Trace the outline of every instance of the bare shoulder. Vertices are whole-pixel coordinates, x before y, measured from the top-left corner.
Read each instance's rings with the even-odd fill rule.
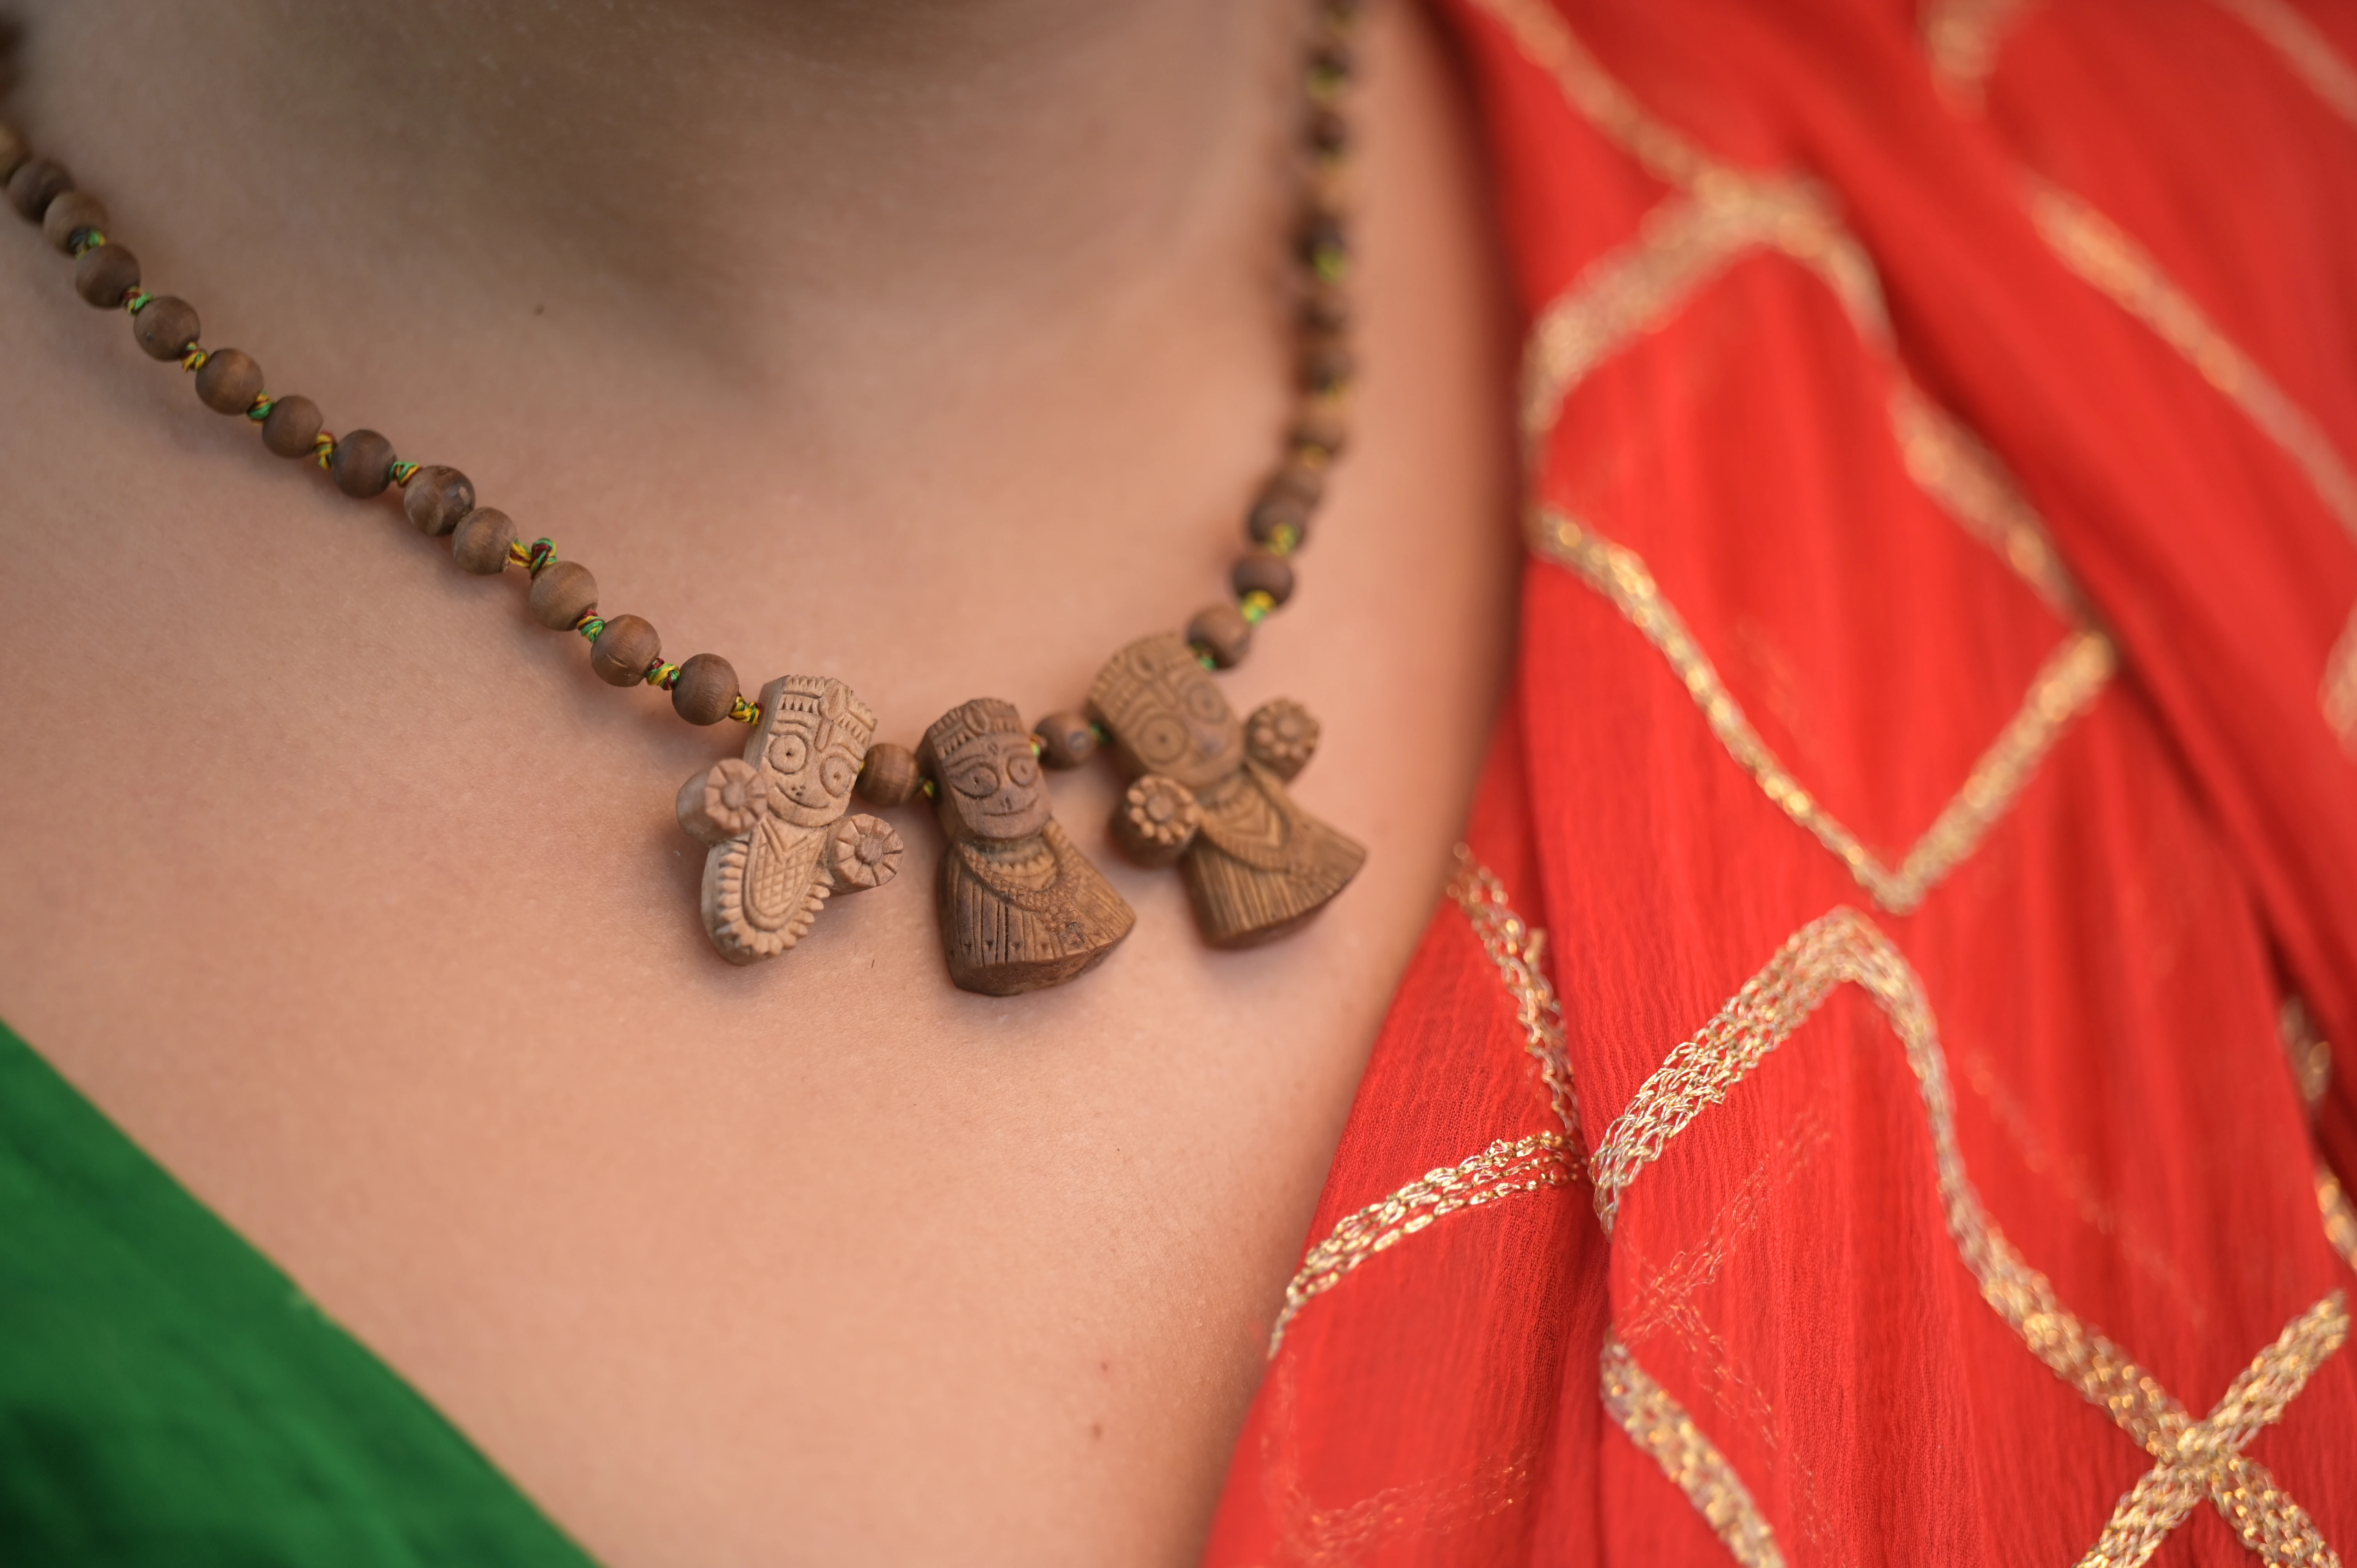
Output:
[[[138,353],[125,321],[78,303],[66,263],[12,217],[0,239],[0,317],[14,324],[0,409],[8,470],[0,614],[16,677],[0,684],[0,1015],[453,1418],[605,1561],[813,1561],[1182,1562],[1197,1552],[1274,1315],[1382,1009],[1433,906],[1497,694],[1511,611],[1511,446],[1500,288],[1470,130],[1427,21],[1381,7],[1365,92],[1364,387],[1358,435],[1308,567],[1317,587],[1235,682],[1237,711],[1290,694],[1322,720],[1323,746],[1291,793],[1371,852],[1356,885],[1306,929],[1275,947],[1220,953],[1199,939],[1178,875],[1127,867],[1110,850],[1111,773],[1058,781],[1056,818],[1137,912],[1136,930],[1074,984],[1017,997],[970,996],[948,984],[930,886],[941,835],[920,810],[887,813],[909,847],[899,882],[834,908],[790,954],[742,969],[717,961],[696,913],[705,850],[673,822],[673,793],[725,748],[644,693],[622,701],[521,611],[513,584],[453,573],[447,546],[347,499],[196,400],[181,370]],[[772,582],[813,596],[867,592],[852,554],[797,575],[794,539],[749,530],[725,573],[652,548],[631,563],[649,599],[756,647],[794,607]],[[931,628],[888,616],[829,650],[892,736],[913,742],[928,723],[895,676],[1056,636],[1037,606],[979,607],[930,651]],[[597,429],[541,427],[514,404],[452,415],[470,392],[395,367],[380,384],[457,436],[597,465]],[[616,541],[746,450],[637,448],[609,489]],[[1065,649],[1072,707],[1111,645]],[[241,306],[234,339],[271,364],[266,316]],[[1067,467],[1030,476],[1050,496],[1095,483]]]

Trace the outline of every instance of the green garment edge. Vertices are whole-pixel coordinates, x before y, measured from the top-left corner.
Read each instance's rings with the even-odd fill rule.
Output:
[[[594,1568],[593,1562],[414,1389],[317,1308],[280,1271],[178,1184],[5,1026],[0,1025],[0,1561],[15,1568]]]

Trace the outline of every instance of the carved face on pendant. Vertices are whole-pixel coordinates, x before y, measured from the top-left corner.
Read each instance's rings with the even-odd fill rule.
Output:
[[[1156,773],[1199,791],[1237,772],[1243,759],[1243,726],[1192,651],[1176,634],[1163,634],[1136,641],[1114,656],[1099,674],[1090,695],[1091,711],[1114,739],[1121,763],[1129,774]]]
[[[825,827],[845,814],[873,728],[873,718],[844,682],[826,678],[792,678],[782,683],[772,711],[764,716],[759,762],[767,775],[770,811],[797,827]]]
[[[927,732],[919,757],[937,783],[937,809],[946,832],[956,841],[1011,841],[1031,837],[1045,830],[1053,810],[1029,733],[1012,704],[988,698],[973,700],[946,714]]]

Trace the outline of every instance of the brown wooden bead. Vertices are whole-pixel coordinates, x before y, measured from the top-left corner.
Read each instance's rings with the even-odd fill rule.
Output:
[[[593,574],[577,562],[555,561],[544,565],[533,579],[527,600],[531,615],[542,625],[554,630],[572,630],[586,614],[596,607],[597,589]]]
[[[634,615],[621,615],[607,620],[591,650],[591,668],[600,680],[616,686],[627,686],[639,682],[661,657],[660,638],[651,624]]]
[[[1246,530],[1254,542],[1277,553],[1288,553],[1306,541],[1309,518],[1309,510],[1289,497],[1275,497],[1258,501],[1248,515]]]
[[[880,742],[868,746],[856,783],[857,791],[864,799],[882,808],[890,809],[904,805],[918,794],[922,774],[913,751],[897,743]]]
[[[1322,259],[1329,262],[1347,258],[1349,252],[1347,229],[1339,215],[1328,210],[1310,213],[1303,223],[1298,239],[1300,259],[1306,263],[1316,264]]]
[[[200,323],[195,308],[184,299],[169,295],[151,297],[133,317],[135,340],[153,360],[167,360],[179,358],[200,336]]]
[[[312,455],[315,439],[323,426],[323,416],[315,402],[299,394],[275,398],[262,423],[262,439],[267,450],[283,457],[296,458]]]
[[[452,532],[453,559],[461,569],[475,575],[497,575],[506,568],[518,536],[513,521],[503,512],[490,508],[477,508],[461,520]]]
[[[1189,646],[1208,656],[1218,669],[1235,668],[1249,652],[1254,625],[1233,605],[1221,604],[1206,607],[1189,622],[1184,635]]]
[[[1060,711],[1043,717],[1034,725],[1034,734],[1040,746],[1040,762],[1050,768],[1061,769],[1076,768],[1090,761],[1098,748],[1098,738],[1092,724],[1084,714],[1071,711]]]
[[[211,349],[194,375],[195,389],[200,401],[209,408],[225,414],[244,413],[250,409],[255,397],[264,391],[264,375],[258,363],[250,356],[235,349]]]
[[[407,518],[421,532],[433,537],[447,536],[475,506],[475,491],[470,480],[461,472],[447,466],[430,464],[416,470],[404,489],[404,506]]]
[[[1347,444],[1347,427],[1338,413],[1321,411],[1310,411],[1297,419],[1292,433],[1292,443],[1299,451],[1318,453],[1329,460],[1343,452]]]
[[[30,221],[41,221],[53,199],[72,188],[72,178],[63,166],[52,160],[36,157],[24,162],[9,177],[6,188],[9,200],[20,216]]]
[[[1356,369],[1354,358],[1340,338],[1314,338],[1306,348],[1301,363],[1302,379],[1306,387],[1313,392],[1330,393],[1345,386],[1354,376]]]
[[[74,284],[78,295],[92,306],[106,309],[117,308],[140,280],[140,268],[135,254],[125,246],[113,242],[87,250],[76,260]]]
[[[1232,571],[1232,586],[1239,599],[1252,593],[1265,594],[1274,605],[1282,606],[1290,598],[1296,584],[1294,569],[1286,559],[1264,551],[1256,551],[1243,556]]]
[[[704,652],[685,660],[671,690],[672,702],[679,717],[696,725],[708,725],[728,717],[741,693],[737,675],[726,658]]]
[[[0,185],[4,185],[32,156],[29,145],[14,127],[5,122],[0,122]]]
[[[360,429],[339,438],[329,462],[329,475],[339,490],[355,499],[369,499],[382,494],[391,482],[390,467],[397,456],[391,440],[372,430]]]
[[[68,190],[52,199],[43,218],[44,236],[59,252],[70,254],[79,237],[91,231],[104,231],[109,220],[105,206],[95,197],[84,191]]]
[[[1318,333],[1334,334],[1343,332],[1351,324],[1349,296],[1346,291],[1335,285],[1321,283],[1312,287],[1303,297],[1299,314],[1303,324]]]
[[[1264,499],[1284,497],[1298,501],[1305,509],[1314,509],[1323,498],[1324,478],[1320,467],[1296,459],[1280,467],[1264,486]]]
[[[1310,145],[1321,153],[1331,155],[1340,153],[1347,147],[1349,141],[1348,121],[1339,112],[1328,107],[1320,107],[1312,112],[1307,132],[1307,139]]]

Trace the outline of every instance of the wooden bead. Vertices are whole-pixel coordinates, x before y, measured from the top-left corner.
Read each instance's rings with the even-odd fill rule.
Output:
[[[1321,467],[1296,459],[1280,467],[1266,483],[1262,493],[1264,499],[1283,497],[1297,501],[1306,509],[1314,509],[1323,498],[1324,478]]]
[[[298,394],[275,399],[262,423],[262,439],[267,450],[283,457],[296,458],[312,455],[315,439],[323,425],[323,416],[315,402]]]
[[[74,284],[77,294],[91,306],[104,309],[117,308],[140,280],[140,267],[135,253],[125,246],[112,242],[87,250],[76,260]]]
[[[1302,379],[1307,389],[1314,392],[1329,393],[1344,387],[1355,375],[1355,360],[1346,345],[1338,338],[1317,338],[1307,346],[1301,363]]]
[[[1290,439],[1297,449],[1303,452],[1316,452],[1329,460],[1341,453],[1347,445],[1347,427],[1337,413],[1321,411],[1306,412],[1297,422]]]
[[[263,370],[252,357],[235,349],[210,350],[193,378],[198,397],[206,406],[222,414],[245,413],[264,389]]]
[[[369,499],[382,494],[391,482],[390,467],[397,456],[391,440],[372,430],[360,429],[339,438],[329,462],[329,475],[339,490],[355,499]]]
[[[1184,634],[1189,646],[1208,656],[1217,668],[1224,670],[1237,666],[1249,651],[1254,627],[1233,605],[1221,604],[1204,608],[1189,622]]]
[[[1232,587],[1239,599],[1253,592],[1265,595],[1274,606],[1281,606],[1287,602],[1293,592],[1296,581],[1294,570],[1286,559],[1264,551],[1255,551],[1241,558],[1232,571]]]
[[[197,311],[188,302],[177,296],[155,296],[143,306],[133,317],[135,339],[142,349],[155,360],[167,360],[179,358],[199,338],[200,327]]]
[[[719,656],[704,652],[684,660],[670,693],[676,714],[685,722],[707,726],[729,716],[741,693],[737,677],[729,661]]]
[[[1277,554],[1289,553],[1306,541],[1309,518],[1308,509],[1291,498],[1278,497],[1261,499],[1247,516],[1247,532],[1254,542]]]
[[[591,668],[600,680],[619,687],[638,683],[661,657],[660,638],[651,624],[634,615],[621,615],[608,620],[591,650]]]
[[[1299,314],[1304,325],[1317,332],[1333,334],[1343,332],[1351,324],[1349,295],[1342,288],[1321,283],[1312,287],[1303,297]]]
[[[24,162],[10,175],[6,188],[9,200],[19,215],[29,221],[41,221],[53,199],[72,188],[72,178],[62,166],[49,159],[35,157]]]
[[[572,630],[587,612],[595,607],[598,590],[593,575],[577,562],[557,561],[544,565],[533,578],[527,596],[530,612],[542,626],[556,630]]]
[[[91,231],[104,231],[109,220],[105,207],[96,197],[80,190],[68,190],[52,199],[43,218],[43,232],[48,242],[60,252],[70,254],[79,237]]]
[[[856,787],[861,797],[886,810],[901,806],[916,796],[920,786],[921,773],[917,758],[911,749],[895,743],[880,742],[868,747]]]
[[[29,145],[14,127],[4,122],[0,122],[0,185],[4,185],[32,156]]]
[[[461,472],[447,466],[432,465],[417,469],[404,490],[404,507],[407,518],[421,532],[433,537],[447,536],[466,515],[475,509],[475,491],[470,480]]]
[[[1311,265],[1348,259],[1349,246],[1347,229],[1339,215],[1330,211],[1316,211],[1308,215],[1301,227],[1298,237],[1299,256],[1304,263]]]
[[[500,574],[509,564],[512,547],[517,542],[517,530],[506,513],[491,508],[477,508],[459,521],[452,533],[453,559],[460,568],[471,574],[488,575]]]
[[[1049,768],[1062,769],[1077,768],[1089,761],[1098,749],[1098,739],[1093,726],[1085,715],[1072,711],[1059,711],[1036,722],[1033,734],[1040,745],[1040,761]]]
[[[1349,128],[1346,118],[1332,108],[1321,107],[1312,112],[1307,132],[1307,141],[1318,152],[1329,155],[1339,154],[1348,146]]]

